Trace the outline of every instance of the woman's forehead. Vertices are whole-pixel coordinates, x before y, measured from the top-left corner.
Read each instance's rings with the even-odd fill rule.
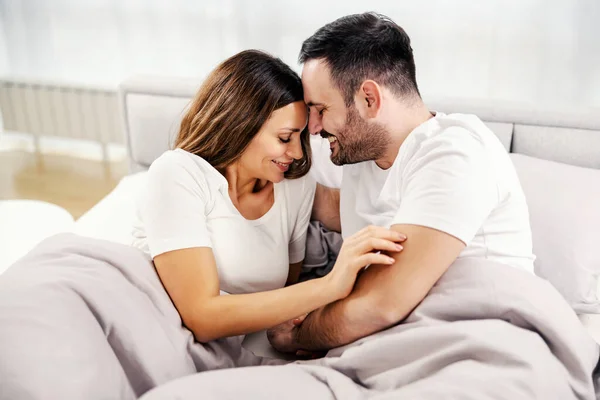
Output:
[[[306,123],[307,113],[305,102],[300,101],[291,103],[274,111],[266,124],[275,125],[277,129],[288,129],[294,131],[302,130]]]

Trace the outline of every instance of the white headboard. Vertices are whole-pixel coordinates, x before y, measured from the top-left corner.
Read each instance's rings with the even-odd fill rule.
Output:
[[[477,115],[496,133],[508,151],[584,167],[600,169],[600,109],[549,110],[541,109],[526,104],[506,103],[483,100],[425,99],[430,109],[448,113],[467,113]],[[181,118],[186,107],[200,85],[200,81],[174,78],[136,77],[124,81],[120,86],[120,101],[132,172],[145,169],[161,154],[170,148],[178,131]]]

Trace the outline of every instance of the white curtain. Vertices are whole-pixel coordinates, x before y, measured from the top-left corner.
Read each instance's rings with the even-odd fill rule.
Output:
[[[56,0],[0,0],[0,74],[29,79],[59,81],[114,87],[124,78],[133,74],[176,76],[203,76],[222,59],[242,49],[260,48],[277,55],[298,70],[296,59],[302,41],[324,24],[344,14],[367,11],[365,0],[324,1],[320,0]],[[424,96],[444,96],[511,100],[556,106],[600,106],[600,0],[441,0],[370,1],[368,8],[386,14],[406,29],[412,39],[417,63],[417,77]]]

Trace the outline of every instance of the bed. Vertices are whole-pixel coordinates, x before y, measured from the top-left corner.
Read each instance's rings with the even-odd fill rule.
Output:
[[[178,124],[183,112],[197,88],[198,82],[182,79],[165,79],[136,77],[127,80],[120,86],[120,101],[130,161],[131,174],[123,178],[112,192],[74,223],[74,233],[114,241],[125,244],[131,243],[130,230],[134,213],[134,198],[144,183],[145,171],[154,159],[170,147],[178,128]],[[561,164],[579,167],[599,172],[587,185],[594,200],[600,185],[600,114],[599,110],[538,110],[526,105],[474,100],[428,100],[429,108],[447,113],[472,113],[478,115],[498,137],[508,151],[514,154],[513,158],[520,155],[534,159],[515,159],[526,167],[545,167],[535,165],[536,160],[547,160]],[[311,137],[311,143],[317,168],[313,168],[312,173],[319,182],[333,187],[338,186],[341,180],[341,170],[328,161],[328,143],[319,137]],[[580,318],[594,339],[600,343],[600,316],[595,312],[578,311]],[[538,180],[534,172],[519,171],[522,180]],[[600,286],[596,286],[594,295],[596,299],[600,298]],[[269,353],[268,347],[256,351]]]
[[[131,171],[110,194],[75,222],[72,231],[78,235],[63,234],[45,241],[0,278],[0,385],[11,383],[3,398],[17,398],[22,390],[31,398],[42,398],[50,392],[61,398],[136,398],[143,394],[145,399],[196,398],[200,389],[205,398],[238,398],[241,389],[247,398],[372,398],[397,395],[401,398],[439,398],[454,392],[457,398],[468,398],[468,393],[504,394],[504,398],[522,398],[523,391],[535,390],[528,398],[591,398],[595,385],[589,377],[598,360],[598,346],[589,338],[600,339],[600,306],[598,286],[600,259],[596,249],[600,231],[600,114],[597,110],[536,110],[524,105],[477,101],[427,100],[431,109],[447,112],[474,113],[484,120],[510,153],[528,200],[536,256],[536,273],[546,281],[491,263],[484,268],[467,260],[448,271],[428,296],[403,324],[331,352],[323,359],[268,369],[282,363],[262,332],[242,338],[227,338],[205,347],[196,343],[181,322],[147,258],[129,245],[135,198],[144,184],[148,165],[171,145],[181,116],[197,87],[197,82],[177,79],[138,78],[125,81],[120,89],[124,128],[127,138]],[[311,142],[316,166],[311,172],[319,182],[335,187],[340,184],[341,170],[329,163],[327,144],[314,137]],[[30,340],[23,329],[12,327],[7,322],[22,324],[11,311],[30,307],[35,318]],[[487,384],[501,374],[511,374],[510,385],[502,388]],[[257,369],[238,368],[199,374],[195,371],[216,370],[236,365],[261,366]],[[30,344],[28,348],[9,345],[15,337]],[[471,383],[457,386],[457,375]],[[432,386],[423,376],[440,378]],[[38,356],[35,367],[23,361]],[[479,294],[474,298],[468,288],[476,288]],[[60,382],[65,377],[73,377],[66,386]],[[52,328],[39,336],[39,327]],[[42,368],[48,363],[55,363],[51,370]],[[238,340],[243,340],[244,350],[240,350]],[[38,360],[41,353],[49,360]],[[456,359],[473,362],[453,363]],[[519,300],[527,296],[526,306]]]

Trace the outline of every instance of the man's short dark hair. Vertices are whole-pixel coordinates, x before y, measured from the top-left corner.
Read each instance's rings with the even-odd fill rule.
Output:
[[[322,59],[329,66],[333,80],[343,94],[346,105],[349,106],[354,103],[354,95],[364,80],[371,79],[387,87],[399,96],[420,97],[416,79],[414,59],[409,37],[404,30],[389,18],[380,14],[370,12],[342,17],[322,27],[314,34],[303,42],[298,61],[304,63],[313,59]]]

